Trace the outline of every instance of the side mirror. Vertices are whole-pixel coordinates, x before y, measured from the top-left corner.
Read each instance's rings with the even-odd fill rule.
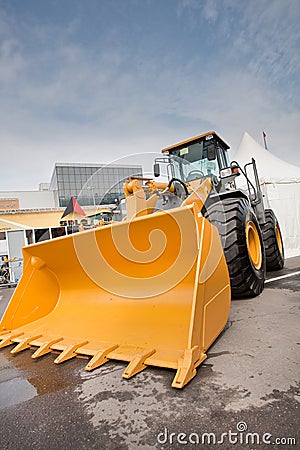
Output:
[[[211,161],[216,159],[216,151],[215,146],[216,145],[212,144],[207,147],[207,158],[210,162]]]
[[[155,163],[153,167],[154,178],[155,177],[159,177],[160,175],[160,167],[159,163]]]

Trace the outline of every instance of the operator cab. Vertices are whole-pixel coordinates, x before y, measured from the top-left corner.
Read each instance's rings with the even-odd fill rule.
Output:
[[[220,180],[220,172],[225,169],[230,167],[227,150],[228,152],[229,146],[214,132],[209,132],[204,134],[163,149],[162,153],[169,157],[169,162],[171,165],[171,172],[172,178],[176,178],[186,183],[198,179],[205,177],[216,177]]]

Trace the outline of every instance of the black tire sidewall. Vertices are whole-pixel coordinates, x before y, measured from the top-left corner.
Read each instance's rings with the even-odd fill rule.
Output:
[[[214,225],[218,228],[230,276],[232,298],[247,298],[257,296],[263,291],[266,271],[266,262],[263,237],[258,221],[251,207],[249,200],[244,197],[233,197],[222,198],[208,206],[205,213],[205,217]],[[262,256],[261,268],[256,269],[251,260],[248,249],[246,235],[246,227],[249,220],[254,224],[259,237]]]
[[[274,212],[272,209],[265,209],[265,215],[266,221],[262,228],[264,243],[266,254],[266,258],[267,270],[274,271],[282,269],[284,265],[284,258],[285,260],[284,252],[284,248],[282,235],[280,227],[278,221]],[[276,226],[279,232],[282,245],[282,253],[280,250],[276,234]]]

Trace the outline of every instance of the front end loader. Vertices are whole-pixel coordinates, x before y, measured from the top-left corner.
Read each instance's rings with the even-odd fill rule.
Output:
[[[181,388],[196,375],[196,370],[206,357],[206,351],[224,328],[228,318],[230,307],[230,287],[228,271],[217,229],[200,213],[209,190],[210,182],[206,179],[194,195],[184,200],[181,205],[167,211],[155,210],[159,195],[147,196],[138,180],[132,180],[124,186],[127,197],[127,218],[122,222],[112,224],[23,248],[24,268],[22,277],[0,323],[0,348],[13,345],[11,352],[14,356],[25,349],[33,349],[32,358],[37,359],[51,352],[60,352],[53,362],[58,364],[77,356],[89,358],[85,370],[92,370],[111,360],[119,360],[128,362],[123,374],[123,378],[129,378],[149,366],[157,366],[176,370],[172,387]]]
[[[128,362],[122,377],[129,378],[151,365],[177,370],[172,387],[183,388],[196,374],[196,368],[206,359],[206,351],[225,327],[229,314],[231,296],[241,297],[258,295],[263,290],[266,262],[278,269],[283,263],[283,248],[279,226],[274,214],[264,210],[259,189],[252,184],[246,173],[235,163],[229,164],[226,151],[228,146],[212,131],[163,150],[163,156],[154,163],[154,175],[159,177],[161,164],[165,162],[169,172],[168,182],[145,179],[131,179],[123,186],[126,197],[126,216],[122,221],[23,248],[24,264],[23,275],[5,312],[0,325],[0,347],[13,346],[12,355],[29,348],[34,351],[31,356],[34,360],[52,352],[59,353],[53,362],[58,364],[77,356],[89,358],[85,370],[93,370],[112,359]],[[252,191],[248,194],[235,188],[235,176],[243,172]],[[254,160],[252,164],[256,173]]]

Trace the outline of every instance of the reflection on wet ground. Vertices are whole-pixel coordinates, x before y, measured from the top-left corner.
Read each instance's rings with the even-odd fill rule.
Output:
[[[2,353],[0,356],[0,408],[15,405],[32,398],[37,395],[37,391],[35,387],[26,379],[22,378],[21,374],[5,356]]]
[[[121,378],[126,362],[110,361],[92,372],[85,372],[86,360],[73,359],[58,365],[54,364],[56,354],[48,354],[36,360],[31,359],[34,350],[26,350],[14,356],[10,353],[13,345],[0,350],[0,450],[31,449],[98,450],[102,448],[109,450],[126,450],[162,448],[157,442],[157,436],[167,428],[170,432],[192,434],[206,432],[217,434],[237,429],[238,422],[244,421],[251,433],[270,433],[274,436],[295,437],[299,441],[299,340],[298,335],[299,313],[299,292],[293,276],[294,283],[291,290],[274,288],[274,282],[268,284],[262,295],[255,299],[232,302],[230,318],[225,330],[208,351],[208,358],[198,370],[198,374],[184,390],[176,390],[170,387],[175,371],[150,367],[129,380]],[[9,290],[0,291],[0,314],[9,298]],[[212,446],[204,445],[204,449],[210,450]]]
[[[60,367],[53,363],[56,355],[52,354],[46,355],[37,361],[31,360],[32,350],[27,350],[14,356],[10,354],[11,346],[1,349],[0,360],[0,408],[18,404],[22,402],[30,399],[37,395],[42,395],[62,390],[77,383],[80,378],[80,369],[84,370],[85,361],[77,359],[68,361]]]

